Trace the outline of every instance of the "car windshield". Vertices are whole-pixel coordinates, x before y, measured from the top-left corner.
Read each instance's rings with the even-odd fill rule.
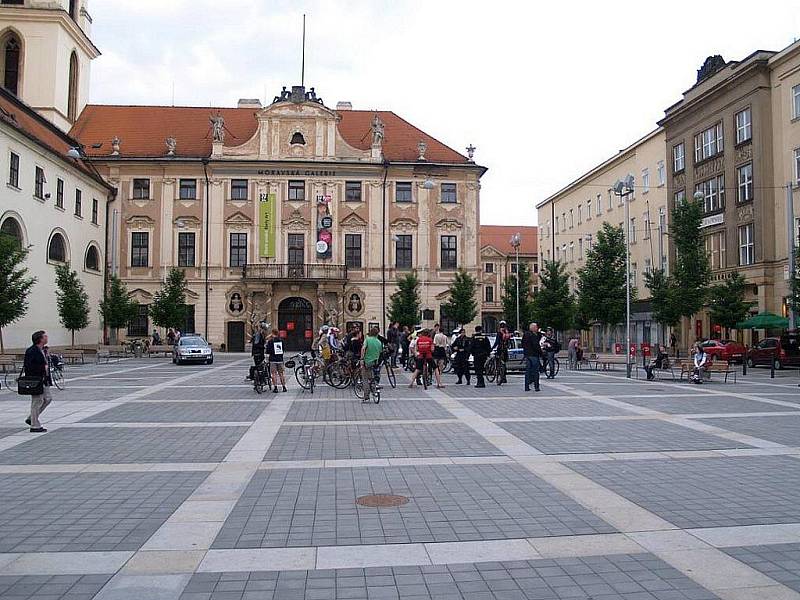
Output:
[[[199,337],[191,337],[187,338],[182,338],[179,343],[183,346],[205,346],[207,345],[204,339]]]

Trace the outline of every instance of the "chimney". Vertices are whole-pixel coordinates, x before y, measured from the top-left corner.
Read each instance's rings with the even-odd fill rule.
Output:
[[[338,101],[336,105],[336,110],[339,111],[348,111],[352,110],[352,103],[349,101]]]
[[[242,98],[238,100],[238,108],[243,108],[258,109],[262,108],[262,104],[258,98]]]

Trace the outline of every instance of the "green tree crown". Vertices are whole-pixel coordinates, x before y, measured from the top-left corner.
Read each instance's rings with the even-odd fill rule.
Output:
[[[155,295],[149,310],[153,323],[157,326],[182,330],[187,316],[186,295],[187,287],[185,274],[183,270],[173,267],[168,270],[166,280]]]
[[[569,276],[566,272],[566,266],[557,261],[546,261],[539,273],[539,290],[533,299],[532,311],[533,315],[532,321],[536,321],[540,326],[553,328],[558,331],[565,331],[570,329],[575,325],[576,311],[575,300],[569,289]]]
[[[14,237],[0,233],[0,352],[4,351],[2,335],[2,328],[8,326],[24,316],[28,308],[28,297],[37,278],[28,276],[28,269],[23,265],[29,252],[28,248],[23,248]]]
[[[99,309],[106,326],[113,329],[117,329],[126,326],[137,315],[138,307],[137,303],[129,297],[127,289],[124,283],[118,276],[114,275],[109,276],[107,291],[104,299],[101,301]]]
[[[397,279],[398,289],[391,295],[388,310],[388,315],[391,322],[399,322],[401,326],[413,327],[418,322],[421,303],[418,290],[420,283],[415,273],[409,273]]]
[[[520,330],[526,323],[530,323],[533,318],[533,296],[531,290],[531,273],[528,264],[524,262],[520,262],[517,269],[518,273],[509,275],[502,284],[502,301],[504,317],[512,330]],[[517,277],[519,277],[519,301],[520,323],[516,322]]]
[[[478,307],[476,297],[476,292],[477,284],[476,279],[464,270],[460,269],[455,275],[454,279],[449,288],[449,297],[447,302],[442,308],[446,316],[454,320],[461,325],[469,323],[475,319],[478,311]]]
[[[90,322],[89,316],[90,312],[89,299],[84,287],[78,276],[77,272],[71,269],[69,262],[56,266],[56,284],[57,288],[56,295],[58,311],[62,325],[71,332],[73,347],[75,331],[81,330],[87,327]]]

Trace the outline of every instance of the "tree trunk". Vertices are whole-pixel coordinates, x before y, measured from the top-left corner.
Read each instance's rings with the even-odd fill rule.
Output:
[[[2,328],[0,328],[0,354],[4,353],[4,345],[2,333]]]
[[[74,331],[76,330],[70,330],[71,332],[71,346],[74,350],[75,346],[74,337]]]
[[[118,329],[113,327],[109,329],[110,345],[116,345],[117,343],[118,333]]]

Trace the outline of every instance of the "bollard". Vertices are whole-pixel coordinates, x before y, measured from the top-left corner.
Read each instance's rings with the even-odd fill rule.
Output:
[[[774,357],[772,361],[771,359],[770,370],[770,378],[773,379],[775,378],[775,361]]]

